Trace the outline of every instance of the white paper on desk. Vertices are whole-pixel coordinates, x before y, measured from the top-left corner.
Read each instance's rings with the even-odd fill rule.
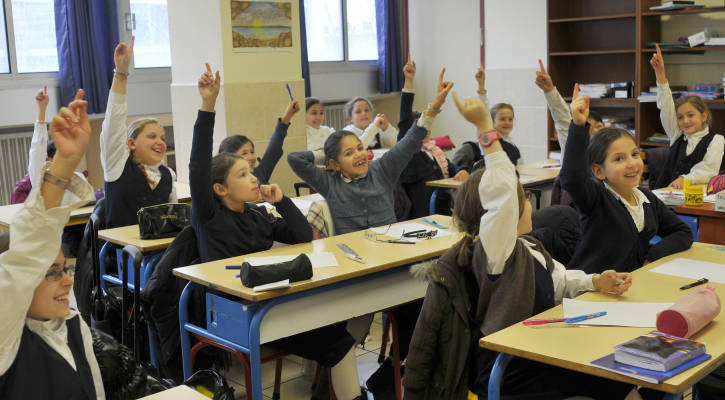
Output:
[[[604,316],[583,321],[577,324],[588,325],[622,326],[635,327],[656,327],[656,317],[657,313],[672,306],[673,303],[623,302],[590,302],[573,299],[563,298],[564,317],[569,318],[604,311],[608,314]]]
[[[725,283],[725,264],[721,264],[696,260],[683,258],[676,258],[661,265],[655,268],[651,269],[651,272],[687,278],[696,279],[707,278],[710,282]]]
[[[305,197],[305,199],[295,198],[291,198],[292,201],[298,209],[302,210],[306,210],[310,208],[311,204],[316,201],[324,200],[324,198],[320,193],[316,193]]]
[[[523,184],[524,184],[535,181],[538,178],[534,175],[520,174],[519,179],[520,183]]]
[[[389,230],[387,225],[379,227],[371,228],[372,231],[378,234],[384,235],[399,240],[403,240],[415,242],[419,242],[429,240],[425,238],[403,237],[403,233],[423,230],[427,232],[433,230],[437,230],[436,236],[431,239],[444,236],[452,235],[452,233],[446,229],[435,228],[429,225],[425,225],[418,223],[405,223],[391,226]]]
[[[291,287],[290,286],[289,279],[279,281],[270,283],[262,285],[254,286],[253,289],[254,292],[260,292],[262,291],[277,290]]]
[[[667,196],[673,196],[681,198],[685,198],[682,190],[675,189],[669,188],[662,188],[651,191],[659,198],[662,199]],[[703,202],[714,203],[716,202],[716,194],[712,194],[708,195],[703,195]]]
[[[561,168],[561,164],[557,162],[555,163],[536,163],[535,166],[537,168],[544,168],[559,169]]]
[[[305,253],[309,258],[313,268],[334,267],[339,265],[333,252],[320,252],[318,253]],[[254,266],[278,263],[290,261],[297,257],[299,255],[280,255],[282,256],[249,257],[244,260]]]

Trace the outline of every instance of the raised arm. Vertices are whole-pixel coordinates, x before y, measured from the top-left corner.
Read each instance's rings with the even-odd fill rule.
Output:
[[[214,76],[210,64],[206,63],[206,70],[198,81],[198,88],[202,102],[194,128],[189,167],[189,173],[192,207],[195,218],[202,220],[207,220],[211,218],[214,210],[214,200],[212,174],[213,131],[215,120],[215,105],[220,87],[220,75],[218,70]]]
[[[310,185],[324,197],[329,193],[329,174],[317,166],[323,164],[325,157],[323,151],[319,150],[314,152],[310,151],[299,151],[288,154],[288,163],[297,176]]]
[[[536,72],[537,75],[535,83],[544,93],[550,113],[554,122],[558,140],[562,151],[565,149],[569,125],[572,119],[569,108],[561,95],[554,85],[551,77],[546,70],[541,59],[539,59],[540,70]]]
[[[108,182],[116,181],[121,176],[127,159],[129,155],[129,150],[126,144],[127,116],[126,90],[129,67],[132,57],[135,38],[132,37],[130,45],[121,42],[116,48],[114,54],[115,70],[112,84],[107,104],[107,108],[102,127],[100,139],[101,158],[104,174],[104,180]]]
[[[42,168],[47,158],[47,153],[48,135],[47,124],[45,120],[46,111],[49,101],[49,97],[47,94],[47,86],[43,86],[45,87],[37,93],[35,97],[36,104],[38,105],[38,115],[37,120],[34,125],[34,130],[29,153],[29,157],[28,174],[30,178],[31,185],[35,187],[42,181],[41,172]]]
[[[656,45],[656,51],[651,58],[650,63],[654,70],[656,77],[658,91],[657,98],[657,107],[661,110],[660,115],[661,122],[666,134],[670,140],[670,144],[677,140],[682,133],[678,126],[675,105],[665,72],[665,66],[660,47]]]
[[[487,91],[485,88],[485,67],[482,62],[474,76],[477,82],[477,87],[478,87],[477,91],[479,98],[487,109],[491,109],[487,95]]]
[[[265,184],[269,183],[270,178],[276,165],[283,154],[283,145],[292,118],[300,109],[298,101],[294,99],[287,107],[283,116],[278,120],[274,131],[264,155],[261,161],[254,171],[254,175],[259,179],[260,183]]]
[[[415,94],[413,91],[413,82],[416,71],[416,64],[410,58],[410,54],[408,54],[408,59],[403,69],[405,80],[404,86],[401,92],[398,126],[397,141],[400,141],[411,126],[414,123],[412,114],[412,110]]]

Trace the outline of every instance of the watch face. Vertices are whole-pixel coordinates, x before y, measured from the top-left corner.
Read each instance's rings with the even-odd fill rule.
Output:
[[[484,145],[486,145],[490,143],[491,141],[490,135],[486,134],[482,136],[481,140]]]

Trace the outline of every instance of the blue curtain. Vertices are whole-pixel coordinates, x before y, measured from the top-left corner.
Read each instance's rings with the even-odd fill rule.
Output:
[[[302,77],[305,83],[305,97],[310,97],[311,95],[310,77],[309,68],[309,64],[307,46],[306,30],[306,26],[304,4],[304,0],[299,0],[300,29],[301,58]]]
[[[72,100],[77,90],[81,87],[85,90],[89,113],[105,113],[108,94],[112,80],[114,67],[113,54],[115,47],[119,42],[118,10],[116,0],[54,0],[56,34],[59,65],[59,79],[61,98],[61,104],[66,105]]]
[[[378,85],[380,93],[385,93],[398,91],[402,88],[404,81],[404,77],[402,72],[403,64],[403,50],[400,29],[400,12],[396,0],[375,0],[377,31],[379,83]]]

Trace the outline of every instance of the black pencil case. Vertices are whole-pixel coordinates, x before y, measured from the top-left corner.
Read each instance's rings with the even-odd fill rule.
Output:
[[[246,262],[241,265],[240,279],[245,287],[253,287],[287,279],[291,282],[295,282],[310,279],[313,275],[311,262],[308,256],[304,253],[299,255],[294,259],[290,261],[279,263],[253,266]]]

